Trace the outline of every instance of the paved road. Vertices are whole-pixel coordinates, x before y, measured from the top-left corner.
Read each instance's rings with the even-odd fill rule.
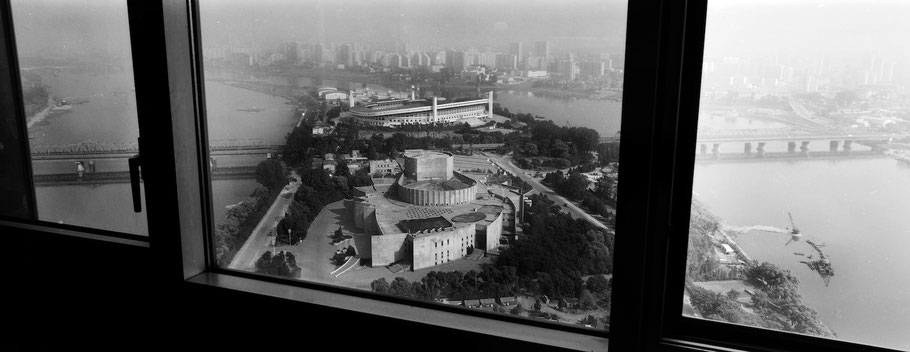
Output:
[[[499,166],[517,175],[523,180],[532,186],[532,188],[540,193],[547,195],[552,201],[562,209],[570,214],[574,218],[582,218],[599,227],[605,229],[608,227],[557,193],[526,174],[524,170],[516,166],[508,159],[499,157],[486,153],[482,153]],[[610,212],[616,213],[611,207]]]
[[[271,251],[272,237],[268,236],[271,229],[283,216],[290,204],[299,186],[299,182],[295,182],[287,186],[278,196],[241,248],[234,257],[228,268],[240,270],[254,270],[254,265],[259,256],[266,251]]]

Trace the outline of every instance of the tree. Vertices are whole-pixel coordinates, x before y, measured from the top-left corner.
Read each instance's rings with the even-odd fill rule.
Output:
[[[344,159],[340,158],[336,161],[335,174],[334,172],[335,176],[347,177],[351,176],[348,164]]]
[[[609,284],[608,280],[601,275],[594,275],[589,277],[586,283],[587,288],[592,292],[596,293],[600,293],[605,291],[609,289]]]
[[[289,277],[296,278],[299,274],[301,270],[297,265],[295,256],[289,252],[282,251],[275,255],[273,255],[270,251],[266,251],[255,263],[256,272],[269,275]]]
[[[382,278],[375,280],[371,283],[372,292],[387,293],[390,291],[390,286],[386,279],[385,278]]]
[[[259,163],[256,170],[256,178],[257,182],[274,192],[288,184],[288,180],[284,168],[277,159],[268,159]]]
[[[336,252],[332,258],[332,261],[337,265],[343,265],[345,262],[347,258],[346,254],[343,252]]]

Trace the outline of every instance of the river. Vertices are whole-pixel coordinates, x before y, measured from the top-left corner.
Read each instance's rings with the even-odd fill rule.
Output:
[[[103,142],[134,142],[139,136],[132,71],[97,73],[62,70],[56,76],[48,72],[41,74],[43,84],[49,86],[54,96],[59,98],[80,99],[83,103],[73,105],[71,110],[52,113],[48,118],[29,129],[31,145],[70,144],[91,140]],[[147,235],[148,227],[145,212],[135,214],[132,210],[129,183],[113,183],[100,185],[41,186],[36,188],[39,220],[69,224],[122,232]],[[285,99],[230,86],[208,80],[206,87],[210,139],[262,139],[268,144],[283,144],[286,135],[296,122],[291,106]],[[256,180],[214,180],[212,184],[214,203],[213,216],[217,223],[223,218],[226,205],[234,204],[246,198],[256,187]],[[261,112],[237,111],[257,107]],[[220,166],[230,166],[230,161],[219,161]],[[126,160],[118,160],[124,164],[125,169]]]
[[[768,225],[783,228],[790,227],[787,211],[792,213],[797,226],[804,235],[802,241],[785,246],[790,235],[759,232],[751,232],[738,236],[737,241],[750,256],[759,261],[768,261],[789,270],[799,278],[804,303],[818,312],[821,319],[843,339],[906,349],[910,348],[910,336],[906,333],[910,324],[910,276],[907,271],[910,266],[910,215],[910,165],[885,157],[876,159],[829,161],[765,162],[696,165],[694,191],[713,213],[733,225]],[[793,254],[798,251],[807,255],[816,253],[804,240],[828,244],[823,249],[830,258],[836,273],[827,288],[818,275],[799,262],[805,258]]]

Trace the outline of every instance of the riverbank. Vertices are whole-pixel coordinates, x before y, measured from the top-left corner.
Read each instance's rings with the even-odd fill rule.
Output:
[[[714,215],[698,199],[693,199],[691,212],[686,277],[686,295],[699,315],[708,319],[826,337],[836,337],[835,333],[819,319],[815,310],[805,305],[799,292],[799,280],[788,271],[767,262],[760,263],[749,256],[735,240],[736,231],[729,229],[722,220]],[[722,285],[710,285],[722,281],[743,289],[718,292],[705,286],[730,287]]]
[[[513,90],[528,92],[545,97],[561,99],[568,99],[570,98],[596,100],[607,100],[617,102],[622,102],[622,91],[618,89],[612,90],[611,89],[594,91],[590,90],[572,90],[553,88],[537,87],[533,87],[533,80],[529,80],[518,84],[506,85],[498,85],[498,89]]]
[[[33,115],[27,118],[27,128],[32,128],[35,124],[39,123],[47,118],[53,111],[55,104],[54,98],[50,95],[48,95],[47,102],[46,106],[39,111]]]

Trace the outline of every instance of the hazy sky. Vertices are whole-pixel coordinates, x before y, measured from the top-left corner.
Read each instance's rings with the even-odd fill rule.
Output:
[[[626,0],[201,0],[203,39],[206,44],[224,44],[231,40],[235,46],[248,46],[252,43],[263,49],[270,49],[285,41],[314,42],[359,42],[386,44],[406,42],[425,48],[440,46],[502,49],[509,42],[523,39],[529,49],[535,40],[550,40],[554,52],[587,47],[596,52],[621,50],[625,39]],[[706,55],[712,56],[873,54],[910,57],[910,0],[710,0]],[[18,50],[22,56],[44,55],[65,56],[103,54],[124,57],[129,51],[125,0],[12,0]]]
[[[706,56],[795,55],[826,55],[861,54],[865,53],[902,56],[910,52],[910,43],[907,39],[910,34],[910,1],[893,0],[889,1],[863,0],[760,0],[722,0],[709,2],[709,9],[706,39]]]
[[[128,17],[125,1],[121,0],[11,0],[17,48],[20,56],[80,56],[103,55],[128,58],[130,50],[128,27]]]
[[[343,0],[326,1],[314,0],[266,0],[252,1],[230,0],[202,0],[201,5],[202,10],[203,40],[207,43],[226,43],[229,38],[237,45],[247,45],[251,42],[257,42],[268,48],[284,41],[317,42],[338,42],[355,41],[381,43],[407,42],[422,46],[438,45],[447,46],[500,46],[512,41],[552,40],[555,51],[560,46],[610,47],[623,48],[625,35],[626,0],[620,0]]]

